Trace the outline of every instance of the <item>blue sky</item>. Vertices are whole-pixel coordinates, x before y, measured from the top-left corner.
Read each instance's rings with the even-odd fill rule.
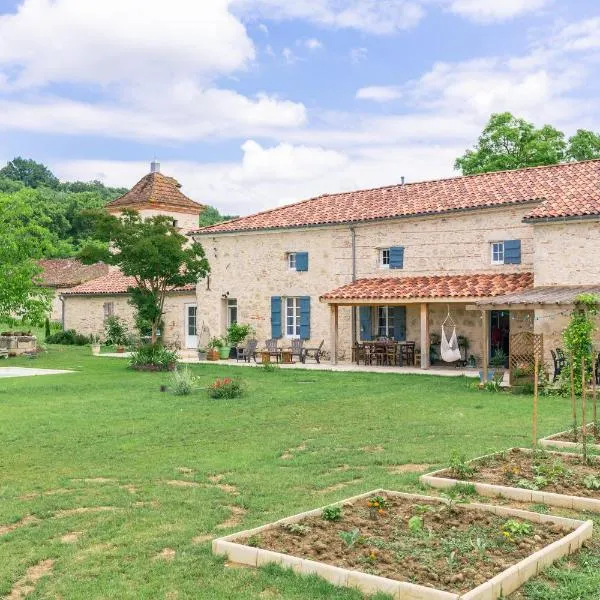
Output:
[[[453,159],[471,146],[491,113],[507,110],[540,124],[552,123],[571,135],[578,127],[600,130],[597,114],[600,48],[600,11],[595,0],[299,0],[170,0],[167,11],[163,0],[0,0],[0,161],[21,155],[45,162],[63,179],[101,179],[109,185],[131,185],[146,173],[154,155],[161,160],[163,171],[178,178],[188,196],[229,213],[245,214],[322,193],[397,183],[403,175],[410,181],[453,175]]]

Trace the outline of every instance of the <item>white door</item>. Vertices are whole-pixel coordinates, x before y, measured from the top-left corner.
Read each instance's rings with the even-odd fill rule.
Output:
[[[185,347],[188,349],[196,349],[198,345],[197,320],[197,304],[185,304]]]

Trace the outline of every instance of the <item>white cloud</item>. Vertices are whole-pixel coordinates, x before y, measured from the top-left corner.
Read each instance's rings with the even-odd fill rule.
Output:
[[[319,40],[315,38],[310,38],[304,41],[304,46],[310,50],[315,50],[320,49],[323,47],[323,43]]]
[[[350,61],[354,64],[359,64],[364,61],[368,59],[368,48],[363,47],[352,48],[349,54]]]
[[[485,23],[508,20],[529,13],[537,11],[549,4],[553,0],[449,0],[448,6],[449,10],[472,21]]]
[[[258,26],[259,30],[261,30],[264,34],[268,36],[269,34],[269,29],[267,25],[263,23],[260,23]]]
[[[555,43],[558,47],[566,51],[587,51],[600,49],[600,17],[596,17],[574,23],[565,27],[556,38]]]
[[[282,52],[282,55],[286,63],[289,65],[295,64],[299,59],[289,47],[285,47]]]
[[[424,15],[424,11],[417,1],[404,0],[241,0],[233,0],[232,7],[248,18],[261,18],[277,20],[306,20],[318,25],[342,29],[353,29],[374,34],[390,34],[400,30],[409,29],[417,25]]]
[[[357,99],[368,100],[379,102],[387,102],[401,98],[402,93],[398,86],[371,86],[358,89],[356,96]]]

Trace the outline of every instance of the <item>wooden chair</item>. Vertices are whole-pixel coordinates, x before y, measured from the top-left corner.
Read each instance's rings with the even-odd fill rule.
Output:
[[[281,361],[281,350],[278,346],[278,339],[270,339],[265,341],[266,351],[270,357],[275,355],[277,363]]]
[[[240,347],[236,348],[236,361],[243,359],[244,361],[249,363],[251,358],[256,362],[256,355],[258,342],[254,339],[250,339],[252,340],[248,340],[246,347]]]
[[[393,366],[397,365],[398,358],[397,355],[397,343],[391,341],[386,344],[386,350],[385,361],[388,366]]]
[[[376,364],[381,366],[385,363],[387,351],[387,345],[385,342],[377,341],[373,346],[372,354],[375,360]]]
[[[305,362],[305,350],[303,346],[304,342],[302,339],[293,339],[291,342],[291,349],[292,357],[297,356],[300,362],[303,363]]]
[[[405,365],[414,366],[415,362],[415,352],[416,342],[405,342],[401,347],[402,363]]]
[[[322,350],[324,343],[323,339],[318,347],[311,348],[307,348],[303,351],[305,352],[304,357],[304,361],[305,363],[307,358],[313,358],[320,365],[320,360],[323,354],[323,350]]]

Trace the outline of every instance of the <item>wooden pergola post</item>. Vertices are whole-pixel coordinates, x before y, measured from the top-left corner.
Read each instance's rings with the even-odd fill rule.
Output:
[[[420,308],[420,330],[421,362],[420,367],[425,370],[430,368],[430,344],[429,321],[429,305],[426,303],[421,303]]]
[[[338,339],[339,319],[338,306],[335,304],[330,304],[330,326],[331,348],[331,361],[333,365],[338,365]]]
[[[489,312],[485,310],[482,310],[482,383],[486,383],[488,380],[489,358],[490,351],[489,346],[490,341],[489,328]]]

